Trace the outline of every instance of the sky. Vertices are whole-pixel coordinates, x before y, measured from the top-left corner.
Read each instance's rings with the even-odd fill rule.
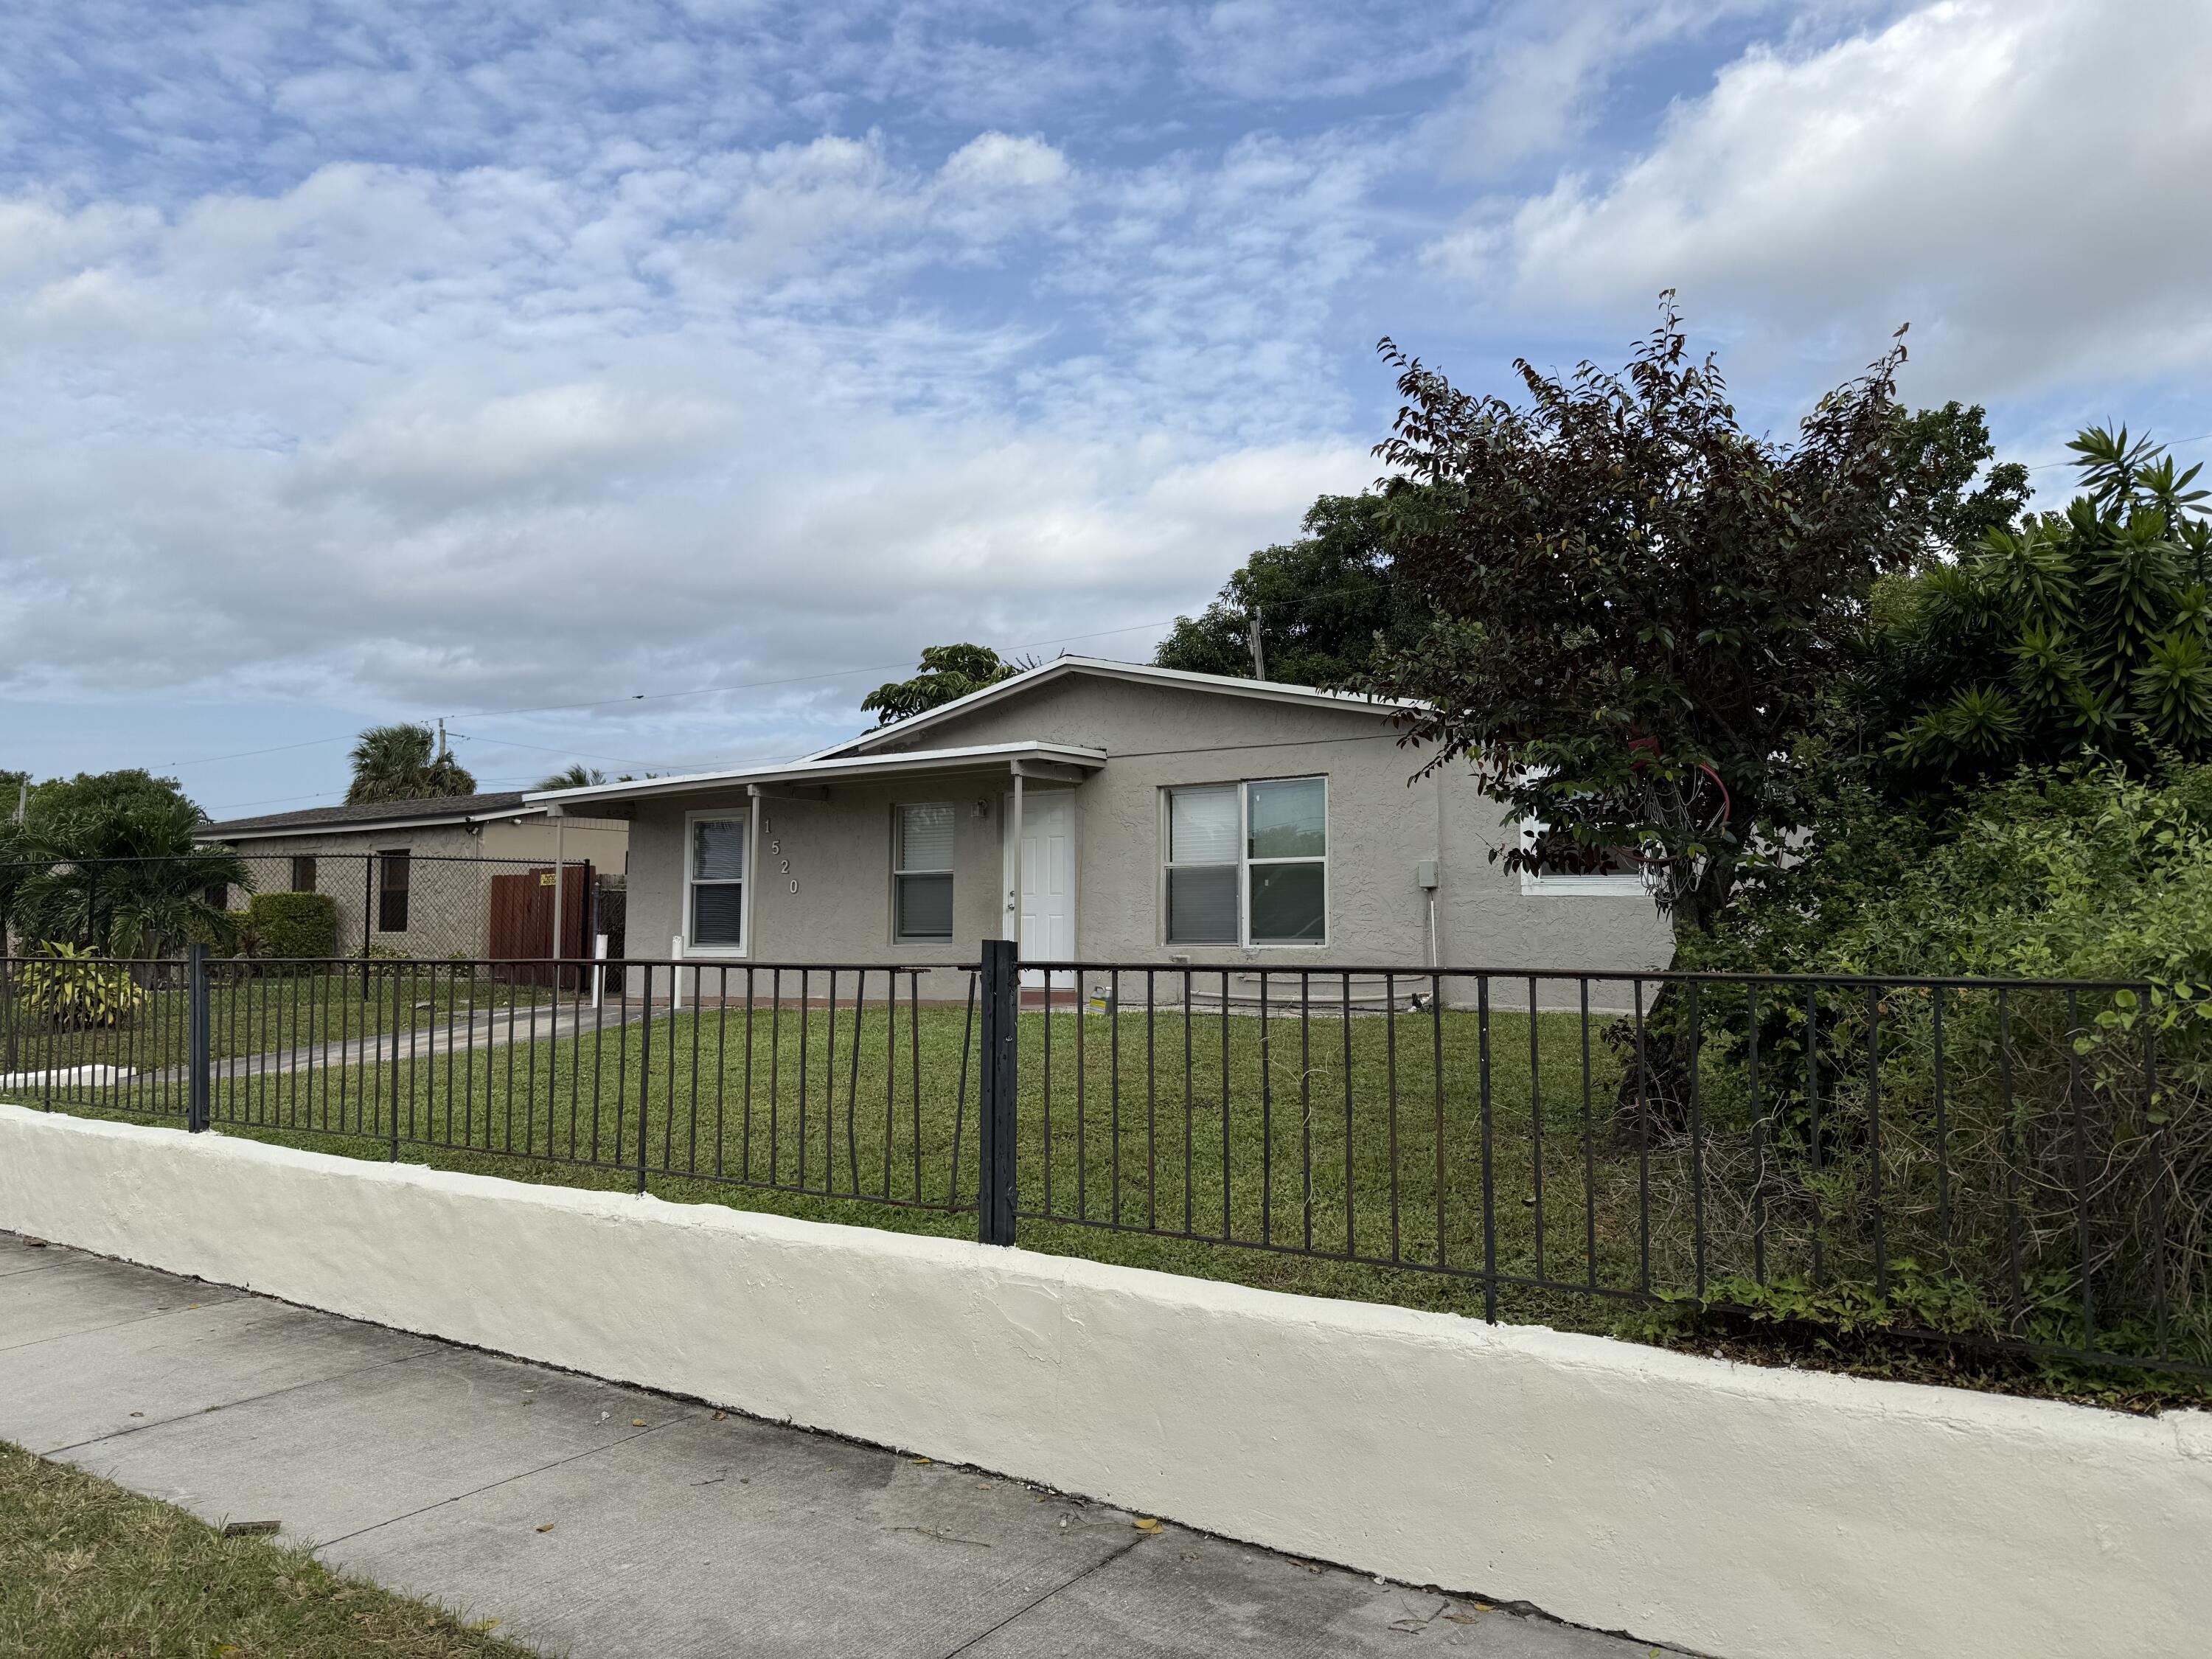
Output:
[[[1620,364],[1669,287],[1753,425],[1780,434],[1910,322],[1907,399],[1984,403],[2001,452],[2063,493],[2066,437],[2091,422],[2123,421],[2212,459],[2212,8],[2197,0],[13,0],[0,75],[0,765],[48,775],[138,764],[174,775],[217,818],[339,799],[350,735],[371,721],[441,719],[484,789],[523,787],[574,759],[613,773],[698,769],[794,757],[867,725],[858,701],[937,641],[1142,659],[1255,548],[1291,538],[1314,496],[1370,484],[1396,400],[1375,344],[1386,333],[1474,390],[1511,391],[1511,362]]]

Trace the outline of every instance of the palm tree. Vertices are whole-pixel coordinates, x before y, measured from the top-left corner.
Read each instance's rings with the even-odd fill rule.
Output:
[[[587,787],[604,784],[608,781],[605,772],[578,762],[539,781],[536,787],[538,790],[546,791]]]
[[[414,800],[475,793],[476,779],[441,747],[431,726],[418,723],[398,723],[370,727],[362,732],[349,757],[354,776],[346,798],[348,804]]]
[[[173,953],[194,941],[223,951],[235,947],[236,925],[225,903],[230,888],[251,889],[253,880],[243,860],[229,847],[200,847],[192,837],[205,818],[188,800],[128,802],[103,811],[68,814],[52,824],[30,828],[19,841],[30,870],[15,886],[11,906],[16,930],[27,941],[82,941],[119,958],[153,958]]]

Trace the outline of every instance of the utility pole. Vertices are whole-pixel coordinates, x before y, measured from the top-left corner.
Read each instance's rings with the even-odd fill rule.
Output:
[[[447,751],[444,717],[437,717],[437,752],[439,760],[442,760],[446,757]]]
[[[1261,639],[1261,608],[1255,604],[1251,608],[1248,616],[1249,647],[1253,661],[1255,678],[1263,681],[1267,678]]]

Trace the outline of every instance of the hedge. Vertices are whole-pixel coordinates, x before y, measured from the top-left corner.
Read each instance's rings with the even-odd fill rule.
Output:
[[[259,939],[259,955],[279,958],[333,958],[337,953],[337,907],[333,897],[318,893],[279,891],[252,894],[248,902],[247,925]]]

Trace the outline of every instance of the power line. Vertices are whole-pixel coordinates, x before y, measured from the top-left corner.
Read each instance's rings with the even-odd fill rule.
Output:
[[[635,703],[823,682],[863,673],[892,673],[914,666],[914,658],[896,661],[748,682],[721,684],[669,691],[645,692],[568,703],[475,710],[445,716],[449,720],[572,712]],[[198,766],[357,740],[358,732],[219,755],[158,763],[163,769]],[[1179,617],[1118,626],[1109,629],[1004,647],[1008,654],[1169,627],[1185,618]],[[526,744],[480,733],[468,739],[546,753],[600,760],[630,766],[654,764],[576,749]],[[1337,599],[1369,594],[1370,588],[1346,586],[1267,603],[1275,610],[1295,610]],[[319,795],[284,799],[322,799]]]
[[[722,684],[670,691],[633,693],[617,696],[568,703],[468,711],[446,716],[450,720],[575,711],[639,702],[820,682],[864,673],[890,673],[915,666],[913,657],[894,662],[869,665],[855,665],[822,672],[749,682]],[[163,769],[202,765],[357,739],[358,732],[214,756],[161,762]],[[1006,647],[1012,653],[1169,626],[1175,617]],[[545,749],[544,752],[572,754],[593,758],[616,758],[575,750]],[[486,737],[477,740],[507,742]]]

